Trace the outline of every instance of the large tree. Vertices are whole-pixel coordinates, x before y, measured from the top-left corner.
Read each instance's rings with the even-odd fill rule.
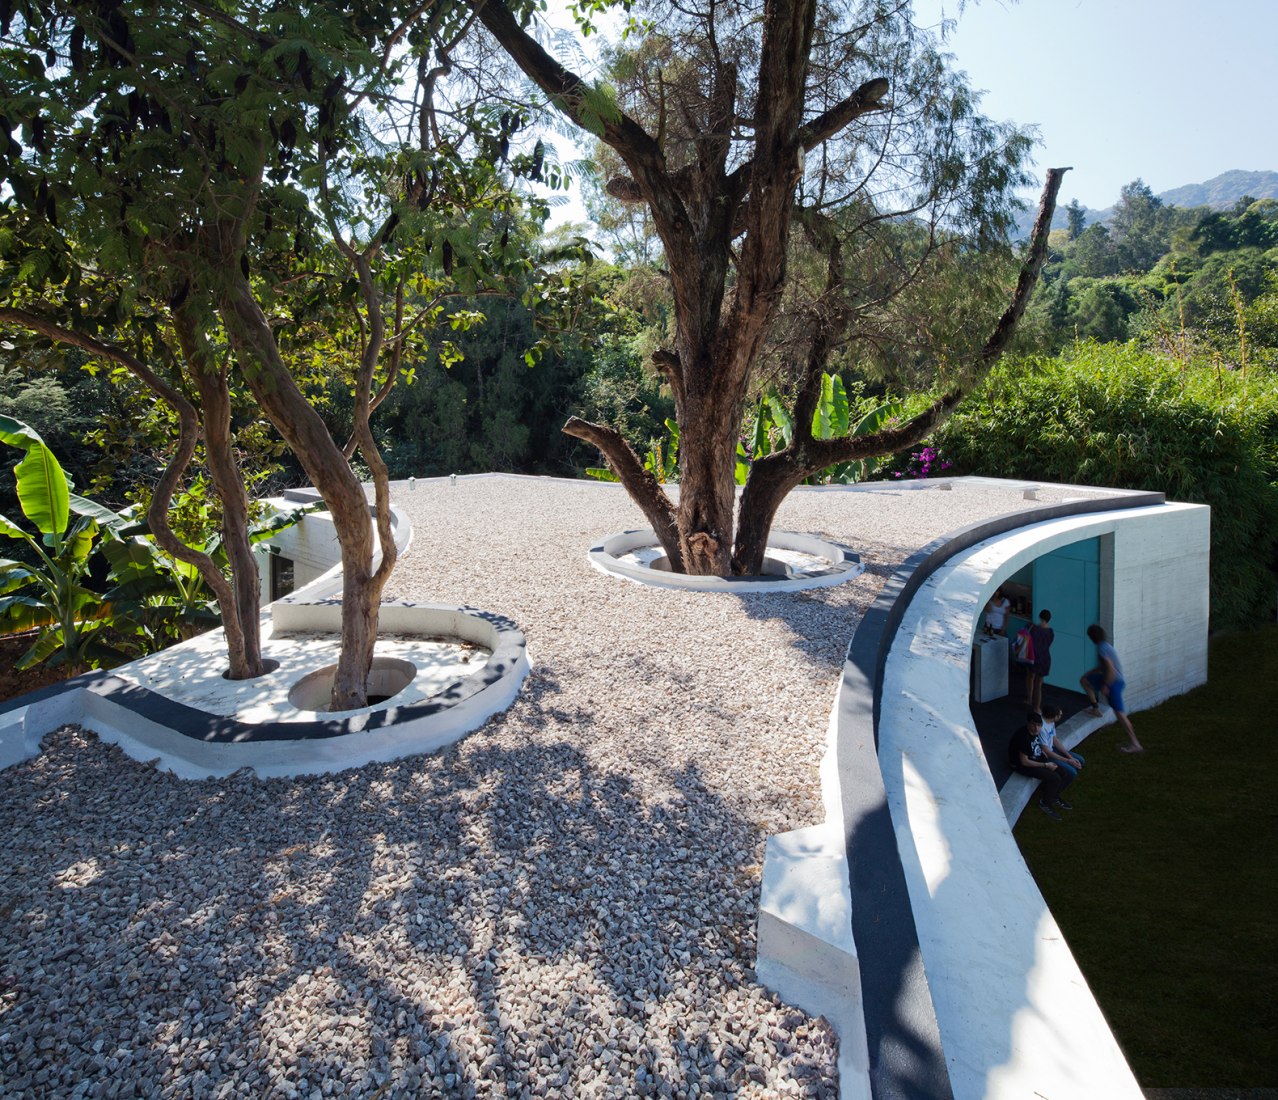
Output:
[[[476,112],[437,110],[439,80],[451,68],[450,49],[465,33],[468,13],[449,1],[361,4],[348,13],[327,5],[185,4],[156,0],[58,3],[22,0],[4,7],[0,46],[0,176],[9,188],[0,200],[0,322],[124,366],[179,416],[180,440],[151,504],[151,526],[166,551],[199,567],[218,596],[235,676],[260,673],[256,570],[247,544],[245,491],[231,444],[230,394],[244,387],[290,447],[332,514],[343,556],[342,646],[331,701],[336,710],[364,705],[382,588],[394,562],[387,477],[368,420],[395,379],[410,333],[440,318],[443,287],[423,274],[432,254],[446,277],[472,292],[477,279],[458,276],[505,250],[500,223],[510,198],[489,161],[458,155],[489,120]],[[354,411],[349,438],[335,438],[297,381],[298,334],[343,308],[350,339],[325,344],[347,352]],[[200,436],[222,507],[232,579],[169,531],[165,511]],[[376,538],[364,488],[349,461],[356,452],[374,476]]]
[[[557,111],[610,147],[625,169],[607,184],[612,197],[646,204],[662,246],[676,315],[673,339],[653,356],[674,396],[680,432],[680,495],[673,503],[616,430],[573,418],[563,430],[596,445],[648,518],[675,568],[701,575],[758,572],[775,509],[793,486],[825,467],[903,448],[929,435],[1008,345],[1041,265],[1061,173],[1049,172],[1034,238],[1010,304],[963,363],[950,356],[947,381],[926,412],[872,436],[817,440],[807,429],[830,354],[850,339],[872,303],[896,296],[946,243],[965,236],[975,248],[997,246],[1027,147],[1023,136],[982,119],[971,92],[929,36],[913,24],[910,5],[799,0],[697,0],[673,5],[642,0],[627,6],[642,45],[629,51],[614,86],[591,83],[543,48],[530,26],[538,6],[530,0],[470,0],[483,26]],[[738,437],[752,376],[769,349],[786,290],[794,227],[827,257],[826,285],[811,305],[808,348],[790,356],[796,432],[792,444],[753,464],[737,516],[734,478]],[[875,225],[888,218],[911,218],[924,227],[927,248],[894,271],[874,269],[857,254],[874,255]],[[584,31],[589,12],[606,4],[574,5]]]

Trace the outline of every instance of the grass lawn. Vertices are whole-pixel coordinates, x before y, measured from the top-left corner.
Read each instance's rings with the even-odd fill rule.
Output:
[[[1275,876],[1278,841],[1278,626],[1212,639],[1208,685],[1132,718],[1147,753],[1132,757],[1116,751],[1124,737],[1116,725],[1105,726],[1080,747],[1088,762],[1067,796],[1075,807],[1059,824],[1038,813],[1025,813],[1014,831],[1023,854],[1143,1087],[1152,1088],[1205,1087],[1252,1088],[1278,1085],[1278,890]]]

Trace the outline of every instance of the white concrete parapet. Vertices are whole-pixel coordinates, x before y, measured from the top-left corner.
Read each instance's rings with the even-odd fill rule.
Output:
[[[967,700],[972,628],[990,592],[1025,563],[1063,545],[1098,536],[1112,536],[1112,634],[1123,658],[1135,710],[1206,681],[1208,510],[1199,506],[1167,505],[1051,520],[1024,527],[963,552],[937,570],[915,595],[896,634],[885,670],[879,731],[879,758],[955,1098],[1001,1100],[1042,1094],[1057,1100],[1143,1096],[1056,924],[1022,859],[972,723]],[[1179,625],[1173,638],[1166,627],[1170,618]]]
[[[839,1034],[839,1069],[842,1100],[869,1100],[868,1053],[861,1003],[861,973],[852,928],[848,865],[836,763],[839,706],[836,698],[830,720],[826,753],[821,766],[822,794],[827,817],[821,824],[769,837],[766,843],[758,925],[756,973],[761,983],[811,1014],[826,1016]]]
[[[971,634],[992,590],[1035,558],[1073,542],[1100,537],[1101,617],[1122,654],[1134,710],[1188,690],[1206,680],[1209,511],[1204,507],[1148,502],[1148,506],[1072,514],[1008,529],[942,561],[905,605],[890,590],[910,574],[895,576],[879,600],[904,612],[898,623],[884,611],[868,638],[892,638],[881,675],[866,665],[867,651],[849,652],[821,775],[828,820],[823,825],[768,839],[759,924],[758,977],[795,1004],[828,1016],[846,1047],[839,1058],[843,1096],[868,1097],[883,1073],[898,1081],[936,1080],[924,1061],[936,1051],[937,1091],[965,1100],[1011,1100],[1023,1097],[1138,1099],[1142,1094],[1017,848],[1010,829],[1033,785],[1015,776],[998,792],[970,715]],[[882,983],[874,985],[875,1011],[893,1016],[895,1032],[868,1018],[871,987],[853,983],[882,979],[877,955],[863,959],[846,930],[883,927],[878,912],[853,913],[847,856],[834,850],[847,813],[878,816],[875,798],[885,796],[883,831],[871,828],[900,860],[902,907],[885,909],[890,928],[914,926],[872,945],[888,960],[887,1002]],[[888,871],[855,866],[861,908],[889,900],[878,880]],[[1061,728],[1071,746],[1111,719],[1079,716]],[[875,682],[881,683],[876,758],[872,708]],[[908,973],[911,942],[922,966]]]
[[[150,761],[187,779],[224,775],[249,767],[262,777],[329,772],[436,750],[459,739],[513,703],[529,670],[525,639],[514,624],[500,616],[468,608],[401,602],[380,605],[379,634],[401,636],[380,646],[392,649],[400,664],[422,657],[412,638],[455,637],[492,652],[470,670],[457,666],[431,676],[419,675],[383,704],[332,715],[302,711],[286,696],[314,668],[298,666],[315,648],[293,638],[310,632],[341,636],[341,563],[328,512],[314,512],[285,532],[289,554],[306,547],[312,580],[265,612],[262,627],[264,656],[280,655],[272,670],[258,680],[232,682],[221,676],[226,657],[219,630],[103,674],[90,675],[66,690],[0,714],[0,768],[34,756],[44,735],[69,722],[83,725],[139,760]],[[408,551],[412,527],[398,509],[391,511],[398,552]]]

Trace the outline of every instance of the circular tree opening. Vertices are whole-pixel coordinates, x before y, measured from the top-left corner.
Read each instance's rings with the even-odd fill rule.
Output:
[[[280,666],[280,661],[268,658],[264,658],[262,662],[263,671],[261,675],[265,676],[278,670]],[[232,680],[231,671],[228,667],[222,674],[223,679],[228,680]]]
[[[376,706],[387,702],[404,690],[415,678],[417,669],[413,662],[397,658],[374,657],[367,683],[367,702],[369,706]],[[298,681],[289,692],[288,701],[300,710],[330,712],[330,699],[337,666],[333,664],[308,674]]]
[[[794,571],[786,562],[774,557],[765,556],[760,576],[787,577],[794,575]],[[639,561],[649,569],[671,573],[671,569],[668,555],[663,554],[646,562]],[[639,560],[637,553],[634,557]]]
[[[603,572],[632,581],[657,587],[700,591],[767,592],[788,592],[842,583],[860,575],[864,568],[859,555],[847,548],[812,535],[774,530],[768,536],[768,551],[760,573],[748,576],[710,577],[671,572],[668,558],[651,529],[634,529],[606,537],[590,549],[588,557],[591,564]]]

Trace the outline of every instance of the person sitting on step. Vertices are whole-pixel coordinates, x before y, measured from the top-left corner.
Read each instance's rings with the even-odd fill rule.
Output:
[[[1072,809],[1071,805],[1062,799],[1062,794],[1074,778],[1057,764],[1046,759],[1037,738],[1043,725],[1041,716],[1035,710],[1027,713],[1026,724],[1013,733],[1008,746],[1008,762],[1014,772],[1040,780],[1037,795],[1039,808],[1053,820],[1062,820],[1056,808]]]

